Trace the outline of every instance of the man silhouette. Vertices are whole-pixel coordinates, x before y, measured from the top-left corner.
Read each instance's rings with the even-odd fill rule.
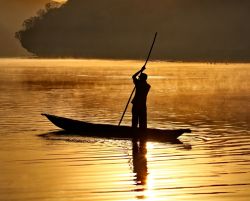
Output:
[[[130,102],[133,104],[132,109],[132,126],[133,128],[137,128],[139,122],[139,128],[142,129],[146,129],[147,127],[147,106],[146,108],[147,95],[149,91],[151,86],[147,83],[147,74],[146,74],[142,72],[146,69],[144,65],[140,70],[133,75],[132,78],[135,85],[136,90],[135,93],[133,100]],[[139,78],[136,77],[139,76]]]

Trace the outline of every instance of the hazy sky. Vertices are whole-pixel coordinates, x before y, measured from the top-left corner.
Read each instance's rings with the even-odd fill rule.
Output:
[[[21,46],[18,40],[17,41],[14,37],[15,32],[21,28],[24,20],[34,15],[39,9],[45,7],[43,6],[51,0],[0,0],[0,42],[1,46],[0,53],[0,57],[14,56],[18,56],[27,55],[27,52]],[[59,1],[61,0],[56,0]]]

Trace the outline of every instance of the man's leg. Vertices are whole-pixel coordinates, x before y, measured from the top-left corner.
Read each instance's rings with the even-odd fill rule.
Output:
[[[133,105],[132,110],[132,128],[137,128],[139,117],[139,115],[137,110]]]
[[[143,129],[147,129],[147,109],[145,108],[141,110],[139,114],[139,128]]]
[[[138,139],[139,135],[138,137],[138,133],[136,129],[138,125],[139,117],[138,111],[136,107],[133,106],[132,109],[132,126],[133,132],[132,130],[133,134],[133,143],[137,143]]]

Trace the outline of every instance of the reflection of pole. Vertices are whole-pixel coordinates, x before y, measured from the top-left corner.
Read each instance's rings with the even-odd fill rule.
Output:
[[[135,90],[135,86],[134,89],[133,89],[131,94],[129,98],[123,113],[118,125],[119,127],[121,123],[126,112],[128,106]],[[157,36],[157,32],[156,31],[153,42],[150,49],[149,53],[145,62],[144,67],[146,67],[146,65],[150,57],[154,44]]]

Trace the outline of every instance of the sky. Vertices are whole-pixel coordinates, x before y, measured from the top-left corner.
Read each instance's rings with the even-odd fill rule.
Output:
[[[23,21],[28,18],[36,14],[36,13],[39,9],[45,7],[43,6],[51,0],[0,0],[0,42],[1,46],[0,53],[0,57],[15,57],[29,55],[25,49],[21,47],[20,42],[16,39],[14,37],[15,32],[19,30],[22,26]],[[56,0],[59,1],[63,1],[61,0]]]

